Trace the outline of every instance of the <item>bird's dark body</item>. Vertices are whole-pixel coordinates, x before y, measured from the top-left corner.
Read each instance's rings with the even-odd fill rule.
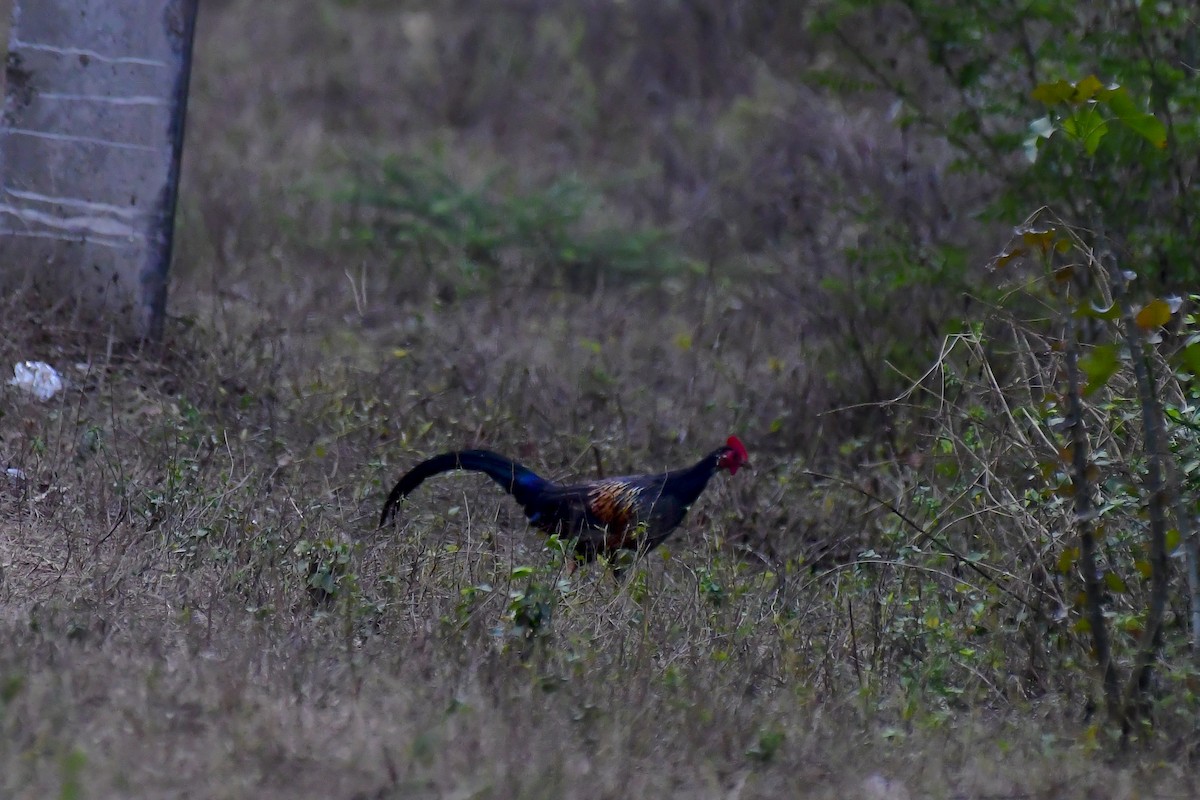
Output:
[[[530,523],[542,530],[573,542],[577,556],[586,561],[621,550],[647,551],[661,544],[678,526],[719,468],[734,471],[746,463],[745,448],[733,438],[728,446],[717,449],[691,467],[653,475],[638,475],[608,478],[566,486],[547,481],[525,467],[497,453],[485,450],[470,450],[440,454],[421,463],[405,474],[392,490],[381,513],[380,525],[386,525],[402,500],[428,477],[458,468],[486,473],[521,505]]]

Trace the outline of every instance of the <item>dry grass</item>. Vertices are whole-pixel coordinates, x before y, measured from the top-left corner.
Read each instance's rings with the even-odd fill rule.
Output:
[[[386,352],[376,370],[327,363],[327,351],[281,334],[226,338],[207,329],[176,326],[163,354],[114,354],[79,346],[81,335],[45,320],[2,350],[6,363],[30,353],[67,366],[73,385],[64,397],[43,405],[6,390],[5,459],[30,477],[3,489],[4,651],[0,658],[4,697],[0,764],[5,796],[617,797],[629,795],[867,797],[864,781],[878,773],[907,786],[914,796],[1131,797],[1150,786],[1188,786],[1171,768],[1097,763],[1088,739],[1078,737],[1058,701],[1019,702],[903,721],[862,693],[855,665],[858,651],[831,582],[796,573],[783,580],[731,555],[719,544],[752,527],[792,536],[763,517],[778,506],[822,502],[796,487],[779,495],[788,460],[765,448],[756,473],[714,486],[677,539],[630,581],[618,586],[599,568],[562,582],[556,560],[488,483],[448,478],[422,489],[395,536],[371,535],[382,486],[408,462],[400,434],[421,454],[472,439],[472,425],[487,424],[486,440],[510,450],[522,446],[520,414],[561,416],[580,396],[560,403],[526,386],[486,395],[412,397],[422,374],[401,373]],[[322,546],[360,540],[335,602],[315,608],[306,586],[306,541]],[[511,631],[510,595],[533,589],[549,597],[554,619],[532,645]],[[565,435],[547,438],[529,460],[547,473],[586,472],[591,459]],[[628,455],[605,443],[605,454],[651,468],[682,460],[695,447],[663,444],[664,458],[633,434]],[[737,358],[717,353],[703,357],[698,372],[726,371]],[[482,381],[500,381],[503,366],[487,361],[476,368]],[[690,425],[720,424],[683,408],[670,413]],[[599,444],[622,433],[577,433]],[[448,381],[454,368],[443,363],[432,371]]]
[[[67,392],[44,405],[1,387],[0,465],[24,472],[0,489],[0,795],[7,797],[501,797],[1193,797],[1196,779],[1159,745],[1119,758],[1082,720],[1083,677],[1034,695],[1014,676],[1019,626],[999,627],[988,644],[997,660],[952,664],[959,697],[921,683],[941,644],[899,636],[898,604],[850,562],[862,549],[887,546],[890,523],[875,503],[802,472],[873,458],[878,417],[818,414],[850,399],[860,353],[845,350],[839,311],[797,292],[827,269],[842,231],[828,218],[777,235],[772,248],[742,246],[776,224],[725,215],[753,190],[763,166],[699,144],[706,120],[725,145],[747,134],[719,109],[740,95],[794,112],[808,105],[758,74],[682,81],[690,41],[660,50],[617,38],[673,100],[667,111],[614,64],[595,67],[613,31],[598,22],[576,54],[555,54],[561,18],[524,3],[494,18],[464,2],[445,14],[396,11],[387,3],[266,4],[247,0],[204,4],[196,69],[171,320],[163,347],[135,352],[81,329],[31,296],[4,300],[0,365],[31,357],[54,362],[71,380]],[[652,220],[722,251],[706,274],[641,285],[599,282],[584,289],[542,279],[542,264],[518,264],[483,291],[449,299],[440,291],[454,275],[344,245],[335,188],[373,153],[438,149],[453,172],[470,179],[501,159],[521,187],[565,169],[611,185],[605,214],[618,221]],[[655,470],[690,462],[733,431],[743,434],[758,470],[714,483],[677,536],[619,585],[599,566],[566,580],[559,560],[487,481],[446,477],[421,488],[394,533],[372,531],[386,487],[416,459],[443,449],[486,443],[552,477],[591,474],[598,451],[607,473]],[[541,34],[527,64],[496,70],[486,20]],[[836,132],[792,150],[795,182]],[[910,490],[889,466],[874,492]],[[312,569],[332,580],[332,600],[311,591]],[[847,175],[803,176],[833,185],[871,171],[867,161]],[[786,169],[772,162],[773,190],[787,194]],[[643,36],[673,20],[638,17]],[[548,623],[520,616],[542,602]],[[695,182],[707,169],[723,186]],[[591,85],[590,105],[571,92]]]

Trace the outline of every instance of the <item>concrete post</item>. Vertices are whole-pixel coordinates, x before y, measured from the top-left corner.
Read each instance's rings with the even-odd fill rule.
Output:
[[[0,285],[32,284],[44,292],[70,295],[126,337],[159,338],[162,329],[197,0],[15,0],[6,69],[6,91],[0,129]]]

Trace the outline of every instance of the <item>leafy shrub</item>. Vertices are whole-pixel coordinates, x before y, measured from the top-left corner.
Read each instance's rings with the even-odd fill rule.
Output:
[[[1039,206],[1050,206],[1066,217],[1103,231],[1138,263],[1154,266],[1140,273],[1151,286],[1185,286],[1200,276],[1193,258],[1190,231],[1199,209],[1188,179],[1200,164],[1199,129],[1195,110],[1200,104],[1200,88],[1188,66],[1195,61],[1197,31],[1190,4],[1179,2],[1141,4],[1113,1],[1084,5],[1058,0],[1031,4],[1009,0],[991,0],[968,7],[931,0],[897,3],[874,0],[833,0],[823,3],[815,27],[839,44],[843,67],[824,74],[831,83],[881,90],[896,100],[900,122],[943,140],[956,154],[956,167],[977,176],[996,191],[975,212],[1015,224]],[[1037,144],[1058,129],[1044,113],[1071,99],[1086,104],[1067,119],[1087,145],[1089,160],[1062,159]],[[1137,128],[1136,119],[1146,119],[1146,104],[1157,119],[1155,132]],[[887,24],[892,33],[876,35]]]
[[[545,188],[524,193],[500,189],[497,173],[473,187],[464,186],[436,164],[415,158],[391,158],[365,169],[345,198],[350,207],[350,228],[356,241],[390,250],[403,268],[418,267],[471,291],[486,288],[500,281],[524,280],[525,272],[577,287],[589,286],[604,277],[620,280],[658,280],[686,269],[688,264],[662,231],[642,227],[631,231],[598,222],[600,199],[576,178],[564,178]]]

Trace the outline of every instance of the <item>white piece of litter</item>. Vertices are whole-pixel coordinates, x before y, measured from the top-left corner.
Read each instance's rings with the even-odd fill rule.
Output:
[[[31,393],[40,400],[45,401],[50,399],[63,389],[63,382],[58,372],[47,363],[38,361],[25,361],[14,364],[14,376],[8,383]]]
[[[18,482],[26,480],[27,477],[24,471],[18,468],[11,467],[6,469],[6,474],[8,478],[14,482]]]

